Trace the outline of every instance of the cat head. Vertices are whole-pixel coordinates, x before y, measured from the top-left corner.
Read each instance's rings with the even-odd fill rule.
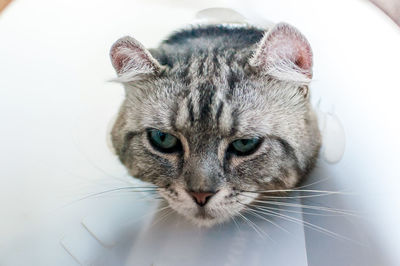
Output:
[[[202,37],[178,42],[164,41],[157,50],[147,50],[137,41],[130,37],[120,38],[111,49],[111,61],[118,74],[117,80],[125,85],[126,96],[112,131],[112,142],[122,163],[126,166],[132,176],[154,184],[172,208],[198,225],[207,226],[226,221],[246,208],[265,190],[282,190],[293,188],[312,168],[317,157],[320,144],[320,137],[315,116],[310,105],[308,85],[312,76],[312,53],[309,43],[298,30],[288,24],[280,23],[265,33],[252,45],[236,45],[234,40],[229,45],[216,41],[206,49],[200,49],[198,44],[206,42]]]

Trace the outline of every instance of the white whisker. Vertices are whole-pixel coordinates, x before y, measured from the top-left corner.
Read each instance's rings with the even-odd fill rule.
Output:
[[[271,210],[275,210],[287,212],[301,214],[312,215],[316,216],[331,217],[344,216],[346,215],[340,214],[323,214],[308,212],[300,211],[290,210],[282,208],[276,208],[262,205],[252,204],[252,206],[262,207],[263,208]]]
[[[242,214],[238,212],[239,217],[241,217],[249,226],[255,230],[261,238],[265,238],[263,236],[263,234],[266,234],[270,239],[270,236],[264,232],[259,231],[258,226],[257,226],[251,221],[243,215]]]
[[[359,217],[359,215],[353,211],[348,210],[344,210],[333,208],[324,207],[320,206],[308,205],[293,203],[276,201],[260,200],[253,200],[253,202],[268,204],[274,205],[291,207],[298,208],[302,208],[316,210],[341,214],[346,215],[352,216]]]
[[[312,193],[329,194],[333,194],[350,195],[354,195],[354,193],[345,192],[339,191],[319,190],[301,189],[297,189],[293,188],[295,189],[284,189],[266,190],[258,190],[252,191],[242,190],[242,192],[255,193],[270,193],[289,192],[299,192]]]
[[[265,217],[262,216],[258,214],[255,210],[251,209],[248,209],[245,211],[253,215],[254,216],[255,216],[272,224],[285,232],[290,234],[290,232],[281,226],[279,225],[274,222],[273,222]]]
[[[151,224],[150,228],[155,226],[157,224],[166,220],[173,212],[172,208],[171,208],[168,206],[167,206],[163,208],[163,210],[167,209],[167,213],[165,214],[164,214]],[[158,213],[160,212],[155,212]]]
[[[235,216],[231,216],[231,220],[232,220],[236,227],[239,232],[241,231],[237,222],[235,218]]]
[[[293,188],[297,190],[298,189],[309,187],[314,185],[317,184],[324,182],[332,178],[328,177],[327,178],[321,179],[316,181],[309,184],[306,184],[295,188]]]
[[[309,198],[320,197],[325,196],[338,194],[343,195],[352,195],[349,193],[344,194],[343,192],[331,192],[329,193],[322,193],[313,195],[309,195],[291,196],[277,196],[261,195],[258,197],[263,197],[271,199],[292,199]]]
[[[355,243],[359,245],[363,245],[363,244],[350,238],[344,236],[324,228],[308,222],[303,220],[298,219],[291,216],[286,215],[269,210],[263,210],[259,212],[264,212],[264,215],[265,214],[281,218],[285,220],[293,222],[299,224],[316,231],[327,235],[339,240],[344,240]],[[255,207],[258,209],[260,208]]]

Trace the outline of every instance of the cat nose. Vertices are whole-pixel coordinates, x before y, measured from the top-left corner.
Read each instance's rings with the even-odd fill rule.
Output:
[[[198,205],[203,206],[204,206],[213,195],[215,195],[215,193],[213,192],[199,192],[189,191],[189,193],[193,198]]]

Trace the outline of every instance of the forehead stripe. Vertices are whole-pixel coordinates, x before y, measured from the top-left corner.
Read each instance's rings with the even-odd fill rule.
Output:
[[[187,102],[187,106],[189,115],[189,119],[191,123],[192,124],[193,124],[195,119],[194,117],[193,106],[192,99],[193,98],[189,97]]]
[[[200,85],[198,89],[200,92],[200,100],[199,104],[200,114],[200,121],[207,120],[207,118],[210,114],[212,108],[211,107],[215,93],[215,85],[210,82],[205,82],[201,84]]]

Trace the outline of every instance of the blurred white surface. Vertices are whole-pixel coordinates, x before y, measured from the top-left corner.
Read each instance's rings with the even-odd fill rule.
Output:
[[[66,245],[73,243],[74,236],[89,236],[81,221],[97,212],[112,213],[119,206],[129,212],[130,201],[137,200],[119,194],[81,201],[53,211],[63,205],[90,193],[125,184],[114,177],[130,180],[118,161],[108,149],[105,141],[108,123],[117,111],[123,96],[122,86],[105,81],[115,76],[108,57],[108,51],[114,41],[124,35],[132,35],[148,47],[153,47],[170,32],[192,20],[196,10],[215,6],[230,6],[247,16],[258,20],[285,21],[295,25],[307,36],[314,50],[314,81],[311,88],[314,101],[322,98],[322,109],[329,110],[333,105],[346,133],[346,149],[343,159],[336,165],[321,164],[310,180],[329,178],[330,189],[351,191],[354,195],[340,199],[340,207],[356,209],[365,214],[365,228],[355,225],[377,250],[368,254],[353,252],[357,256],[364,254],[365,258],[350,258],[346,252],[334,250],[357,248],[339,241],[324,238],[306,230],[306,237],[293,225],[295,233],[292,239],[284,234],[272,233],[275,239],[298,244],[297,249],[288,249],[289,255],[308,245],[321,250],[299,260],[314,265],[330,265],[328,261],[341,260],[342,264],[331,265],[365,265],[365,260],[375,263],[367,256],[383,256],[387,260],[386,265],[400,265],[399,243],[400,235],[400,198],[398,191],[400,176],[399,152],[400,146],[399,104],[398,63],[400,59],[400,33],[395,24],[367,2],[342,0],[332,1],[244,1],[106,1],[94,1],[16,0],[0,17],[0,112],[1,124],[0,231],[0,265],[19,265],[28,261],[32,265],[72,265],[76,262],[61,246],[60,241]],[[339,226],[343,221],[323,220],[326,227],[352,234]],[[104,247],[97,241],[85,254],[91,262],[90,252],[103,253]],[[284,249],[277,249],[276,254],[285,254]],[[331,202],[326,203],[336,206],[339,201]]]

